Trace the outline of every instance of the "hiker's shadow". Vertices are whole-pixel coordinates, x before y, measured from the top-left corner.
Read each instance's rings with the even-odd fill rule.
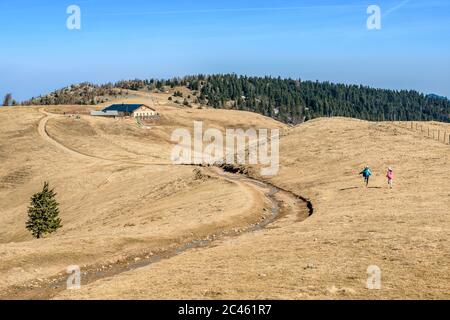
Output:
[[[339,189],[339,191],[343,191],[355,189],[359,189],[361,187],[354,186],[356,187],[351,187]]]
[[[355,187],[351,187],[339,189],[339,191],[354,190],[352,189],[366,188],[366,187],[361,187],[353,186]],[[369,189],[381,189],[381,187],[373,186],[369,187],[367,187]]]

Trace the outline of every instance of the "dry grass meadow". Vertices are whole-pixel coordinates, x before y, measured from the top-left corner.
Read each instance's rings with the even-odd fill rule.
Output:
[[[0,112],[0,298],[29,299],[326,299],[450,299],[450,171],[449,167],[450,145],[427,137],[396,123],[382,122],[378,123],[342,118],[317,119],[295,127],[289,127],[265,117],[245,112],[181,107],[169,102],[164,94],[150,96],[137,93],[126,101],[152,104],[162,116],[160,120],[143,129],[130,119],[115,120],[81,115],[79,119],[67,115],[73,112],[86,112],[94,107],[70,106],[32,107],[3,107]],[[194,120],[203,121],[205,127],[224,128],[278,128],[282,130],[280,145],[280,172],[272,178],[258,176],[259,167],[250,167],[250,176],[266,183],[260,184],[209,168],[201,168],[200,178],[192,166],[177,166],[170,163],[171,132],[180,126],[192,130]],[[43,239],[34,240],[25,228],[30,196],[41,189],[44,181],[48,181],[58,194],[63,228]],[[82,273],[81,290],[64,290],[65,269],[69,265],[80,265]],[[367,267],[377,265],[383,273],[381,290],[366,289]],[[275,201],[279,207],[279,216],[263,228],[252,231],[246,229],[268,218]],[[358,173],[366,163],[374,173],[367,189]],[[394,189],[388,189],[385,174],[388,165],[395,171]],[[306,204],[293,195],[310,198],[315,212],[308,219]],[[207,240],[206,244],[177,252],[177,248],[201,239]],[[285,190],[269,197],[269,183]],[[449,125],[432,123],[428,125],[450,132]]]

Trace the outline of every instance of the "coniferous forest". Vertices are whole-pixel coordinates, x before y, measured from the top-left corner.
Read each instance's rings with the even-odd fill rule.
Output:
[[[215,108],[223,108],[243,110],[255,112],[274,118],[283,122],[295,124],[319,117],[344,116],[373,121],[393,120],[397,121],[430,120],[450,122],[450,101],[446,98],[431,94],[427,95],[411,90],[400,90],[378,89],[360,85],[333,84],[329,82],[307,81],[269,77],[257,77],[239,76],[235,74],[219,74],[217,75],[199,75],[163,80],[158,79],[138,80],[127,80],[101,85],[91,85],[75,95],[68,95],[71,90],[66,88],[56,92],[56,94],[31,99],[22,104],[73,104],[77,103],[86,104],[96,101],[96,92],[106,93],[116,89],[163,91],[168,87],[173,88],[183,86],[189,88],[193,93],[197,102]],[[84,92],[89,93],[89,98],[84,97]]]
[[[197,78],[190,81],[188,86],[192,89],[200,91],[199,100],[215,108],[230,107],[237,109],[257,112],[288,123],[297,123],[317,117],[330,116],[343,116],[375,121],[392,120],[433,120],[449,122],[450,106],[450,101],[436,96],[428,96],[415,91],[397,91],[382,89],[376,89],[364,86],[338,84],[266,77],[250,77],[231,75],[215,75],[207,77],[204,81]]]

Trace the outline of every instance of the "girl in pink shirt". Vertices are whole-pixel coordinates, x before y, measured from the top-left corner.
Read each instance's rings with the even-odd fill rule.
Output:
[[[386,176],[388,180],[388,184],[391,189],[393,188],[393,181],[394,175],[393,171],[391,167],[389,167],[387,172]]]

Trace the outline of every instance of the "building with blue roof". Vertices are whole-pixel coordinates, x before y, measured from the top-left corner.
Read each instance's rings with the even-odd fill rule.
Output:
[[[158,115],[156,110],[144,104],[114,104],[100,111],[91,111],[91,115],[94,116],[119,117],[126,117],[131,116],[135,118],[139,118],[146,119],[152,118]]]

